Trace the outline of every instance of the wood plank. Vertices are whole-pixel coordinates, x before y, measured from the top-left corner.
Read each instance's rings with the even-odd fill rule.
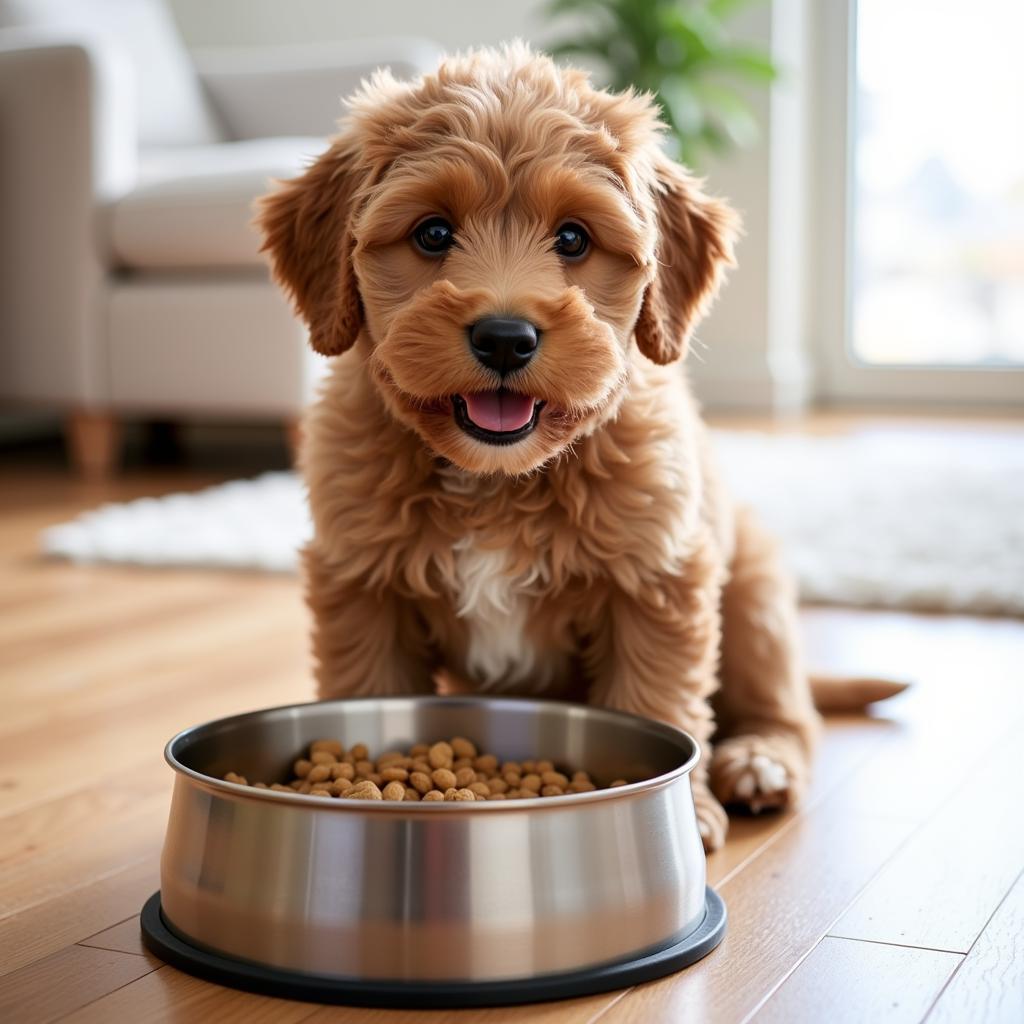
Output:
[[[708,957],[675,976],[635,988],[601,1018],[601,1024],[640,1021],[650,1024],[688,1020],[739,1021],[755,1010],[818,942],[836,917],[906,837],[912,826],[887,819],[849,815],[844,808],[829,801],[800,817],[738,873],[719,886],[730,916],[724,943]]]
[[[1017,799],[1018,780],[1024,775],[1024,748],[1020,743],[1018,726],[1009,739],[973,768],[963,767],[966,778],[938,812],[881,871],[831,929],[832,935],[967,953],[1014,882],[1024,863],[1024,828],[1009,824],[1006,811]]]
[[[37,860],[4,872],[0,880],[0,920],[66,893],[82,884],[105,877],[127,864],[136,863],[148,858],[154,862],[158,859],[162,842],[162,826],[166,819],[166,797],[162,797],[138,814],[130,814],[116,821],[104,822],[87,843],[57,842],[47,847]]]
[[[296,1024],[308,1018],[313,1009],[310,1004],[283,1000],[251,994],[211,984],[165,966],[60,1019],[68,1024],[108,1024],[112,1021],[125,1021],[134,1024],[164,1024],[168,1021],[194,1022],[215,1022],[221,1024]]]
[[[942,993],[927,1019],[928,1024],[962,1024],[967,1021],[983,1021],[987,1024],[1020,1024],[1024,1019],[1024,874],[1022,874],[983,931],[950,983]]]
[[[81,945],[146,956],[150,955],[142,943],[139,914],[127,919],[86,938],[79,941]]]
[[[1022,707],[1019,670],[1024,630],[1019,622],[891,613],[817,609],[804,612],[811,658],[833,671],[862,670],[915,680],[907,694],[871,709],[872,716],[888,721],[888,738],[833,797],[864,813],[918,821],[926,821],[960,781],[967,766],[1014,728]],[[965,680],[965,666],[970,666],[970,684]]]
[[[8,975],[0,981],[0,1019],[23,1024],[44,1024],[58,1019],[156,970],[159,966],[157,959],[107,950],[73,945]]]
[[[799,816],[810,812],[870,759],[878,747],[890,740],[893,732],[892,723],[862,716],[836,716],[825,721],[816,757],[811,787],[800,808],[782,813],[770,813],[749,817],[735,817],[730,822],[728,840],[725,846],[708,857],[708,883],[717,886],[739,871],[767,844],[774,841]]]
[[[87,884],[81,884],[60,893],[55,897],[0,921],[0,977],[91,935],[139,911],[144,902],[159,886],[158,862],[155,857],[147,856],[144,860],[123,867]]]
[[[458,1010],[423,1010],[419,1011],[338,1007],[321,1007],[303,1020],[303,1024],[512,1024],[588,1024],[599,1019],[604,1012],[622,997],[623,993],[619,992],[549,1003],[507,1007],[481,1008]]]
[[[252,660],[244,677],[220,689],[207,683],[204,694],[194,696],[187,704],[159,704],[154,708],[138,707],[129,715],[115,716],[86,741],[97,751],[96,760],[86,762],[90,772],[99,773],[101,764],[122,758],[119,769],[130,769],[139,749],[151,751],[144,760],[166,775],[166,781],[153,791],[140,793],[138,803],[104,822],[104,827],[93,832],[87,839],[56,837],[42,850],[6,869],[0,879],[0,919],[95,878],[102,877],[122,864],[159,854],[166,818],[171,778],[171,771],[160,768],[156,760],[167,738],[179,729],[199,721],[267,704],[287,702],[288,696],[280,668],[272,663],[273,653],[247,652],[246,661]],[[117,745],[118,735],[133,734],[134,744],[120,749]],[[128,771],[125,785],[137,785]]]
[[[884,1021],[888,1024],[916,1024],[921,1021],[936,997],[963,958],[958,954],[825,937],[752,1018],[759,1024],[790,1024],[794,1021],[827,1021],[831,1024],[862,1024],[866,1021]]]
[[[41,748],[45,750],[48,775],[45,796],[54,798],[70,794],[85,784],[97,784],[114,772],[131,768],[137,761],[159,757],[167,740],[176,732],[195,723],[263,706],[303,699],[311,695],[305,672],[306,655],[284,642],[289,634],[266,628],[263,633],[272,638],[269,650],[255,644],[210,655],[200,669],[191,664],[167,666],[160,674],[164,683],[178,682],[177,699],[154,701],[141,686],[135,701],[106,713],[101,709],[73,720],[54,720],[43,738],[31,730],[9,737],[4,743],[4,759],[0,774],[0,814],[6,815],[35,807],[40,797]],[[124,736],[132,736],[131,743],[123,743]]]

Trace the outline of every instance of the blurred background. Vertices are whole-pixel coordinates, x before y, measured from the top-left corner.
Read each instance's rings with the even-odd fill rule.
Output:
[[[0,455],[57,454],[63,434],[70,464],[93,476],[197,447],[280,465],[320,369],[303,347],[302,331],[270,284],[247,222],[249,204],[271,177],[291,175],[322,148],[345,95],[378,63],[409,77],[432,67],[440,52],[520,37],[593,71],[600,82],[619,88],[632,84],[656,92],[672,129],[668,146],[743,212],[745,227],[738,268],[704,328],[688,369],[708,411],[780,416],[827,408],[1016,413],[1024,402],[1024,135],[1013,129],[1024,93],[1024,71],[1014,48],[1024,29],[1024,6],[1002,0],[978,0],[968,18],[953,0],[833,0],[528,0],[498,5],[455,0],[386,0],[375,5],[308,0],[0,0],[0,261]]]

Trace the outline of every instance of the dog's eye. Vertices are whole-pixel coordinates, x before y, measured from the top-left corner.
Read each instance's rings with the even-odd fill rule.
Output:
[[[572,259],[581,257],[587,251],[589,244],[589,237],[584,229],[578,224],[570,222],[559,227],[555,235],[554,249],[561,256]]]
[[[432,217],[418,224],[413,233],[413,239],[421,251],[429,255],[441,255],[454,243],[454,236],[451,224],[441,217]]]

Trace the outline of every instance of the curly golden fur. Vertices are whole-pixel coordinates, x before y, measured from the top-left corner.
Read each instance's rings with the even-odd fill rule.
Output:
[[[321,696],[432,692],[442,671],[458,686],[487,691],[566,695],[672,722],[696,735],[707,753],[693,779],[701,829],[709,849],[722,843],[728,823],[722,805],[786,806],[804,789],[816,719],[799,655],[792,589],[754,523],[735,512],[717,480],[698,412],[678,363],[732,256],[734,214],[661,151],[656,110],[647,96],[599,91],[581,74],[517,45],[448,59],[436,73],[405,85],[380,72],[356,95],[332,147],[302,175],[263,199],[258,219],[278,279],[292,296],[318,352],[339,357],[306,423],[303,462],[316,532],[304,556]],[[535,400],[535,426],[513,443],[488,443],[459,426],[452,397],[499,390]],[[535,358],[505,377],[477,361],[466,340],[470,325],[497,314],[528,320],[540,333]],[[439,258],[426,257],[410,240],[417,225],[440,214],[453,226],[456,243]],[[567,220],[583,225],[593,242],[583,259],[562,259],[552,243],[557,228]]]

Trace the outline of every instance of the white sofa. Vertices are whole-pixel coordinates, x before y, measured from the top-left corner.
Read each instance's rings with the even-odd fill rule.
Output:
[[[340,99],[377,66],[388,65],[398,76],[411,76],[435,66],[440,52],[429,42],[405,38],[265,50],[240,49],[189,55],[160,0],[0,0],[0,401],[58,408],[67,414],[71,452],[82,471],[100,475],[116,464],[118,424],[128,416],[274,418],[293,425],[310,394],[319,366],[305,344],[304,330],[271,281],[250,222],[252,201],[277,177],[290,177],[321,150],[341,110]]]

